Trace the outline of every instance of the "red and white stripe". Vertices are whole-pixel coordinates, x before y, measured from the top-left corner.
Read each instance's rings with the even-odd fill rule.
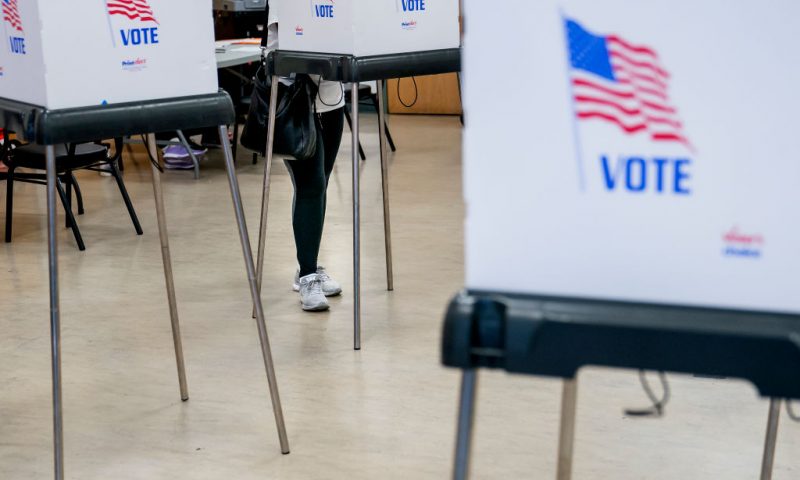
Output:
[[[608,36],[607,41],[611,63],[617,83],[580,70],[573,70],[573,86],[578,119],[597,119],[615,124],[628,134],[647,133],[653,141],[682,143],[691,149],[689,141],[684,134],[683,127],[676,108],[671,104],[668,91],[670,75],[662,65],[656,52],[648,47],[633,45],[616,36]]]
[[[16,31],[23,32],[23,28],[21,19],[19,13],[18,9],[17,0],[11,0],[7,4],[4,0],[2,3],[2,9],[4,20],[10,24]]]
[[[107,6],[109,15],[121,15],[133,20],[137,20],[143,22],[153,22],[158,23],[151,8],[148,4],[146,0],[107,0]]]

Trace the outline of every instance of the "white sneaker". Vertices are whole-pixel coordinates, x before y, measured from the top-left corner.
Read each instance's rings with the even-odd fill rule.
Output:
[[[323,282],[318,274],[310,274],[299,279],[299,290],[301,298],[302,308],[305,311],[324,311],[329,309],[329,304],[323,292],[322,287]]]
[[[330,277],[323,266],[318,266],[317,273],[322,283],[322,291],[326,297],[332,297],[340,295],[342,293],[342,289],[341,285]],[[300,291],[300,284],[299,269],[295,275],[293,287],[293,291]]]

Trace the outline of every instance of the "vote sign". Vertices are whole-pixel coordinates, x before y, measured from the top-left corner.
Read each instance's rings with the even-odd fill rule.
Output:
[[[0,0],[2,6],[4,46],[0,46],[0,98],[8,98],[51,108],[65,108],[185,96],[217,92],[217,85],[211,0],[74,0],[66,3],[49,0]]]
[[[467,123],[464,146],[467,219],[467,286],[472,289],[800,313],[800,290],[795,279],[800,267],[800,226],[794,221],[796,205],[800,204],[800,164],[795,158],[800,146],[795,116],[800,109],[800,73],[793,34],[800,18],[800,2],[776,0],[768,6],[756,0],[740,0],[734,9],[715,0],[630,2],[626,0],[554,0],[489,2],[466,0],[464,99]]]

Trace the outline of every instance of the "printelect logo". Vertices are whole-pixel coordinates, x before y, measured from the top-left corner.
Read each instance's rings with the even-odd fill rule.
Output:
[[[766,242],[763,236],[759,234],[747,234],[740,231],[738,227],[734,227],[723,235],[723,240],[724,246],[723,251],[723,255],[727,257],[754,258],[753,259],[761,258],[763,254],[763,250]]]

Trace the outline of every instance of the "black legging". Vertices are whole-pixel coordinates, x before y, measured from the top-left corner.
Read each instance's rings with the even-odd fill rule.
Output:
[[[318,134],[318,147],[315,156],[305,161],[289,160],[285,161],[294,185],[295,191],[293,207],[293,227],[301,278],[302,277],[316,272],[326,210],[326,194],[328,183],[342,139],[344,116],[343,107],[320,115],[317,124]]]

